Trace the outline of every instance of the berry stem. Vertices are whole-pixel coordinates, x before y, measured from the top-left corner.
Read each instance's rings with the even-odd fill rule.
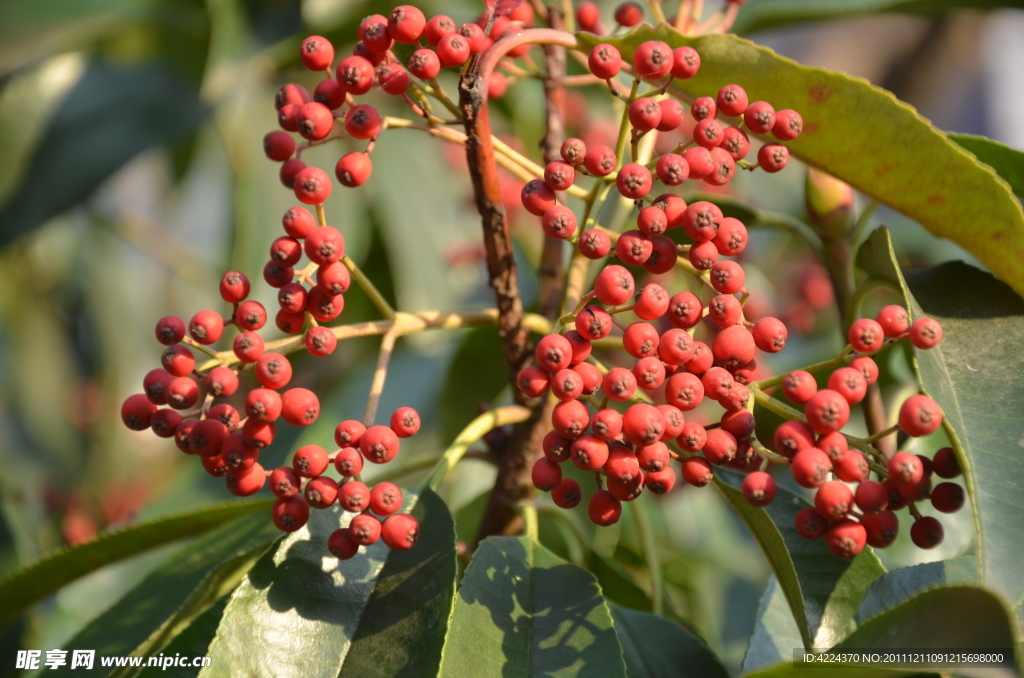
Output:
[[[494,409],[479,416],[460,432],[453,442],[446,450],[441,457],[434,462],[433,470],[421,484],[420,488],[436,491],[447,473],[452,469],[467,452],[470,446],[484,436],[492,429],[509,424],[519,423],[527,420],[531,414],[530,409],[516,405],[512,405]]]
[[[539,543],[538,515],[536,506],[532,503],[527,503],[522,506],[522,514],[524,526],[523,535],[533,542]]]
[[[219,354],[215,351],[202,344],[198,343],[189,336],[182,337],[182,342],[214,358],[217,358]]]
[[[376,367],[372,381],[363,420],[363,425],[368,428],[372,426],[375,419],[380,400],[386,381],[389,362],[393,352],[398,333],[393,329],[383,334]]]
[[[458,119],[463,118],[462,113],[456,105],[452,102],[438,82],[436,78],[428,80],[430,88],[424,88],[425,92],[432,96],[440,102]]]
[[[880,204],[877,200],[872,199],[863,209],[854,226],[850,234],[849,239],[851,246],[857,249],[865,231],[867,231],[871,221]]]
[[[653,614],[662,615],[664,610],[664,580],[659,547],[649,515],[648,497],[642,496],[636,500],[629,503],[645,563],[650,580],[652,609]],[[652,6],[659,6],[658,1],[654,0]]]
[[[871,444],[891,434],[898,432],[899,428],[898,424],[871,435],[862,441],[866,444]]]
[[[662,9],[660,0],[649,0],[649,6],[656,26],[666,22],[666,18]],[[655,613],[660,614],[660,611]]]
[[[759,441],[752,436],[750,440],[751,445],[758,454],[770,463],[779,464],[789,466],[791,465],[791,460],[768,449]]]
[[[349,270],[353,278],[362,289],[385,318],[392,319],[396,316],[396,312],[376,287],[349,256],[344,256],[341,261]]]
[[[812,373],[821,371],[832,370],[832,369],[845,366],[851,362],[854,357],[851,352],[846,355],[800,368],[804,371]],[[781,384],[786,379],[787,373],[754,383],[753,386],[763,391]]]

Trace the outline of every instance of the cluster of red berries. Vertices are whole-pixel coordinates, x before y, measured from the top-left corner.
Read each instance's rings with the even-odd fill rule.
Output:
[[[690,484],[704,487],[714,478],[713,463],[751,471],[744,480],[743,493],[751,504],[761,507],[773,501],[776,490],[772,476],[757,470],[762,460],[750,444],[754,429],[747,386],[757,369],[756,350],[774,354],[784,348],[788,335],[784,322],[768,316],[753,324],[744,319],[743,304],[747,297],[745,270],[738,262],[718,257],[734,257],[744,250],[748,241],[746,226],[706,200],[688,204],[678,195],[667,193],[646,204],[655,179],[673,188],[695,178],[718,186],[728,182],[749,150],[748,136],[737,126],[725,128],[716,115],[742,116],[749,130],[788,140],[798,136],[803,122],[795,111],[776,111],[765,101],[749,105],[743,88],[733,85],[721,89],[717,100],[699,97],[690,111],[698,121],[690,149],[657,158],[654,176],[647,166],[634,162],[623,165],[614,176],[617,190],[638,205],[637,229],[619,235],[613,246],[608,232],[595,226],[575,239],[580,252],[594,261],[613,255],[626,266],[611,263],[600,272],[587,299],[595,298],[605,306],[590,303],[574,315],[575,329],[542,338],[536,347],[536,364],[520,371],[519,387],[528,397],[538,397],[550,390],[559,401],[552,414],[553,430],[544,441],[544,455],[533,468],[534,486],[551,493],[556,505],[569,509],[583,500],[578,482],[563,477],[559,464],[570,458],[579,469],[597,472],[598,491],[589,499],[589,515],[596,524],[607,525],[619,520],[622,501],[634,500],[645,487],[656,493],[668,492],[677,480],[669,463],[674,454],[664,442],[674,440],[685,452],[702,454],[683,459],[683,479]],[[578,222],[572,210],[556,203],[556,194],[574,183],[577,172],[608,178],[620,163],[613,150],[601,145],[588,149],[580,139],[568,139],[561,148],[562,159],[546,165],[544,176],[525,185],[521,198],[526,211],[541,217],[542,228],[550,238],[572,239]],[[632,62],[637,79],[690,78],[700,66],[700,55],[690,47],[671,48],[658,40],[640,44]],[[690,291],[671,294],[655,282],[638,289],[627,266],[638,266],[655,275],[669,272],[683,250],[698,271],[707,271],[709,284],[719,294],[705,303]],[[641,97],[629,103],[628,118],[634,140],[652,130],[672,131],[681,125],[686,114],[678,100]],[[612,315],[631,310],[640,320],[623,329],[622,346],[636,360],[631,369],[616,367],[603,374],[588,361],[593,341],[608,336],[615,322]],[[604,43],[590,51],[589,70],[600,79],[614,79],[623,67],[617,48]],[[638,387],[647,394],[664,394],[664,404],[633,403],[624,413],[601,405],[592,419],[586,402],[603,389],[606,399],[621,402],[632,399]],[[719,423],[708,427],[685,421],[684,413],[699,406],[707,395],[726,410]],[[784,168],[789,154],[781,144],[767,144],[758,159],[769,172]],[[710,345],[692,339],[692,330],[707,315],[719,329]],[[693,243],[679,247],[665,232],[680,227]],[[601,489],[603,473],[608,489]]]
[[[411,5],[397,6],[388,16],[372,15],[360,22],[354,53],[334,64],[335,50],[330,41],[320,36],[307,37],[300,47],[300,58],[304,66],[313,72],[325,72],[328,77],[315,86],[312,96],[303,85],[292,83],[280,88],[275,100],[281,131],[270,132],[264,138],[264,150],[268,158],[281,162],[280,177],[285,186],[293,189],[298,200],[308,204],[321,204],[331,193],[331,178],[320,168],[306,166],[299,156],[304,148],[344,136],[371,142],[366,151],[354,151],[341,156],[335,167],[335,174],[341,185],[357,188],[368,180],[372,172],[370,153],[373,141],[381,131],[383,120],[375,106],[355,103],[355,97],[367,94],[376,86],[387,94],[401,97],[415,111],[423,115],[423,108],[409,97],[410,75],[428,82],[433,81],[443,68],[460,68],[471,56],[487,50],[495,40],[532,24],[535,12],[527,2],[507,15],[495,18],[489,31],[485,33],[486,13],[477,22],[458,25],[450,17],[439,15],[427,19],[421,10]],[[488,84],[489,98],[502,97],[507,87],[507,79],[500,73],[493,73]],[[392,49],[396,44],[415,45],[424,41],[426,45],[412,51],[404,66]],[[343,131],[332,137],[336,118],[343,119]],[[307,142],[299,146],[289,132],[298,132]],[[510,56],[521,56],[530,46],[511,51]]]
[[[806,421],[795,420],[784,423],[774,433],[775,450],[791,460],[791,472],[798,485],[815,490],[814,508],[801,509],[796,518],[796,530],[808,540],[826,536],[827,547],[837,556],[849,558],[861,553],[866,543],[879,549],[891,545],[898,535],[899,521],[895,511],[929,498],[935,510],[947,513],[958,511],[966,501],[963,487],[948,481],[932,487],[932,474],[949,479],[961,474],[952,448],[941,448],[932,459],[907,452],[897,452],[878,473],[879,481],[869,480],[872,470],[867,454],[851,447],[841,431],[850,417],[850,407],[862,402],[869,386],[878,379],[878,365],[867,356],[900,339],[907,339],[918,349],[932,349],[942,339],[942,327],[933,319],[921,318],[911,324],[905,308],[893,305],[883,308],[874,319],[860,319],[852,325],[847,336],[852,349],[860,355],[830,374],[826,389],[819,389],[811,373],[801,370],[788,373],[782,383],[783,394],[792,402],[804,405]],[[901,405],[897,427],[911,437],[930,435],[942,425],[943,415],[937,403],[925,395],[913,395]],[[915,522],[911,530],[912,541],[920,548],[933,548],[942,542],[945,533],[937,518],[922,516],[914,509]]]

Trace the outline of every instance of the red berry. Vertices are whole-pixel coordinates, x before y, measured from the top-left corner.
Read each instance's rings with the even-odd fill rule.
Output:
[[[335,80],[324,80],[317,84],[313,94],[313,101],[325,106],[330,110],[335,110],[341,107],[345,101],[345,92],[341,85]]]
[[[806,507],[797,512],[795,519],[795,528],[799,535],[805,539],[814,540],[819,538],[824,535],[828,527],[828,521],[822,516],[812,507]]]
[[[290,380],[293,372],[290,362],[285,356],[275,353],[265,353],[256,363],[254,370],[256,378],[264,387],[277,390],[285,386]]]
[[[814,500],[815,507],[820,514],[831,521],[841,521],[853,507],[853,493],[847,485],[840,481],[835,480],[826,483],[817,490]]]
[[[172,316],[167,316],[159,320],[155,327],[155,332],[157,340],[162,344],[171,346],[180,342],[185,335],[186,329],[184,322],[179,318]],[[191,368],[187,371],[191,372]]]
[[[638,25],[643,19],[643,10],[636,2],[624,2],[615,9],[614,16],[616,22],[625,27],[632,27]]]
[[[576,399],[581,395],[584,387],[582,377],[576,372],[571,369],[564,369],[557,372],[551,379],[551,389],[553,394],[560,400],[566,401]]]
[[[817,392],[817,386],[814,377],[808,372],[801,370],[796,370],[788,374],[782,382],[782,390],[786,397],[793,402],[799,404],[804,404]]]
[[[928,435],[936,431],[942,424],[942,412],[937,403],[929,397],[922,395],[916,395],[907,399],[901,407],[899,415],[899,425],[901,430],[914,437]]]
[[[353,541],[358,544],[363,545],[372,545],[380,538],[382,530],[382,523],[375,517],[368,514],[362,514],[353,518],[349,526],[349,530]]]
[[[605,490],[599,490],[592,495],[588,505],[588,514],[592,522],[601,526],[607,526],[616,523],[620,519],[622,511],[621,502]]]
[[[294,426],[308,426],[317,420],[320,409],[318,397],[311,391],[303,388],[292,388],[282,394],[282,408],[281,415],[288,423]]]
[[[635,445],[652,445],[661,439],[666,427],[664,415],[654,406],[644,403],[636,403],[629,407],[623,417],[623,432],[628,440]]]
[[[152,418],[157,411],[157,406],[151,402],[145,394],[135,394],[127,398],[122,405],[121,410],[121,418],[126,427],[132,430],[139,431],[144,430],[150,427]]]
[[[598,229],[589,229],[580,236],[578,243],[579,251],[586,257],[593,260],[600,259],[608,255],[611,249],[611,241],[609,237],[605,232]]]
[[[423,33],[423,38],[432,46],[437,46],[445,36],[454,33],[457,27],[455,23],[450,17],[443,15],[437,15],[428,20],[425,25]]]
[[[755,420],[753,414],[745,409],[739,409],[725,413],[720,421],[722,429],[727,431],[739,440],[743,440],[749,438],[753,435],[755,428]]]
[[[682,474],[684,479],[687,483],[696,487],[703,487],[709,484],[713,480],[714,474],[712,465],[706,460],[700,457],[690,457],[685,459],[682,465]]]
[[[410,73],[423,80],[430,80],[434,78],[439,74],[441,67],[441,62],[437,55],[433,50],[424,48],[416,51],[410,56],[408,64]]]
[[[664,42],[653,40],[644,42],[638,46],[634,54],[633,61],[634,67],[638,77],[653,79],[662,79],[671,72],[674,61],[672,49]]]
[[[372,62],[363,56],[354,55],[345,58],[338,64],[336,78],[340,85],[348,92],[356,96],[368,93],[373,84],[374,76],[374,66]]]
[[[320,36],[312,36],[306,38],[302,43],[300,49],[300,59],[304,66],[310,70],[315,71],[321,71],[327,69],[331,64],[334,58],[334,49],[331,43],[327,39]]]
[[[868,385],[874,384],[877,380],[879,375],[878,367],[874,360],[866,356],[859,356],[851,361],[849,367],[858,370],[864,377]]]
[[[582,493],[578,482],[571,478],[563,478],[558,486],[554,488],[551,492],[552,499],[557,506],[564,509],[571,509],[577,506],[580,502],[582,498]]]
[[[789,153],[788,149],[780,144],[770,143],[772,144],[765,144],[758,152],[758,165],[768,173],[774,173],[782,170],[788,162],[789,157]]]
[[[657,345],[659,359],[668,365],[682,365],[692,358],[695,347],[695,343],[687,332],[678,328],[672,328],[663,333]]]
[[[627,198],[635,200],[643,198],[648,195],[652,187],[652,177],[650,171],[643,165],[636,163],[630,163],[623,166],[616,175],[616,186],[620,194]]]
[[[735,297],[731,295],[720,295],[713,298],[708,305],[708,315],[714,323],[723,328],[737,326],[741,319],[742,311],[739,300]],[[751,338],[751,344],[753,347],[752,336]]]
[[[592,49],[588,58],[588,66],[591,73],[602,80],[606,80],[615,77],[619,72],[621,68],[621,56],[618,50],[614,46],[607,44],[599,44]]]
[[[726,217],[720,221],[717,232],[712,241],[719,253],[725,256],[736,256],[745,249],[748,237],[746,228],[738,219]]]
[[[471,54],[470,42],[459,33],[455,32],[448,34],[441,38],[436,48],[438,57],[443,67],[450,68],[455,68],[459,67],[467,61]]]
[[[864,454],[856,450],[847,450],[834,465],[834,473],[841,480],[852,483],[856,482],[860,482],[866,479],[871,471],[867,460]]]
[[[177,377],[169,382],[166,389],[167,395],[167,401],[170,406],[177,410],[188,409],[195,405],[198,400],[199,395],[199,391],[195,381],[188,377]]]
[[[400,444],[398,436],[388,426],[377,426],[369,427],[360,438],[359,445],[361,452],[368,461],[378,464],[385,463],[393,459],[399,450]]]
[[[277,161],[284,161],[290,158],[294,151],[296,145],[292,136],[284,131],[272,131],[265,135],[263,141],[263,146],[265,154],[269,159]]]
[[[633,367],[632,371],[637,381],[639,387],[649,391],[657,388],[664,382],[666,374],[666,369],[664,364],[657,358],[652,356],[640,359]]]
[[[541,456],[535,463],[532,469],[531,478],[534,486],[541,491],[548,492],[554,489],[561,483],[562,477],[562,473],[561,468],[558,463],[551,461],[547,456]]]
[[[337,558],[342,560],[346,560],[355,556],[360,546],[352,540],[351,533],[348,528],[343,528],[334,531],[328,539],[327,544],[328,551]]]
[[[321,326],[309,328],[304,339],[304,346],[310,354],[319,357],[324,357],[330,355],[335,349],[337,345],[337,339],[333,332],[328,328]]]
[[[802,133],[803,123],[802,117],[796,111],[789,109],[785,109],[776,112],[772,133],[778,140],[788,141],[794,139]]]
[[[542,218],[542,228],[547,236],[556,239],[563,240],[569,238],[575,233],[577,226],[576,216],[572,210],[562,205],[556,205],[546,211]]]
[[[356,513],[366,510],[369,505],[370,499],[370,490],[364,483],[354,480],[350,480],[339,486],[338,497],[338,502],[342,509],[349,512]]]
[[[275,109],[279,110],[289,104],[294,104],[301,105],[311,100],[309,93],[303,86],[292,83],[284,86],[275,94]]]
[[[705,395],[705,389],[700,379],[690,372],[677,372],[667,379],[665,383],[665,397],[668,403],[684,412],[693,410],[702,402]]]
[[[532,214],[536,216],[543,216],[547,211],[555,206],[556,202],[556,197],[554,192],[550,186],[543,180],[539,179],[534,179],[524,185],[521,194],[521,201],[525,209]],[[590,231],[599,233],[601,231]]]
[[[712,344],[712,350],[715,358],[728,368],[741,366],[753,359],[755,351],[755,344],[753,336],[746,328],[739,325],[734,325],[723,330],[716,335]]]
[[[911,326],[909,332],[909,337],[911,344],[920,349],[928,349],[932,348],[940,343],[943,334],[941,326],[934,320],[927,318],[922,318],[915,321]]]
[[[573,354],[572,344],[563,336],[558,334],[549,334],[538,341],[535,351],[535,357],[539,366],[549,372],[556,372],[569,367]]]
[[[819,436],[814,443],[814,446],[826,453],[829,457],[833,464],[837,463],[843,456],[849,448],[845,437],[841,432],[835,431]]]
[[[471,54],[476,54],[481,52],[488,44],[488,39],[481,26],[472,23],[468,23],[462,25],[457,32],[468,42]]]
[[[661,109],[661,120],[655,128],[659,131],[668,132],[677,129],[683,122],[686,116],[686,112],[681,103],[674,98],[660,100],[658,104]]]
[[[551,418],[552,425],[556,432],[564,438],[574,439],[585,433],[590,421],[589,412],[585,404],[576,400],[559,403],[554,407]]]
[[[773,440],[776,451],[788,458],[793,459],[801,452],[814,447],[814,431],[803,421],[787,421],[778,427],[774,434]]]
[[[689,177],[690,171],[689,165],[683,156],[675,153],[668,153],[659,158],[656,165],[656,174],[661,181],[668,186],[676,186],[682,184]]]
[[[750,131],[755,134],[766,134],[772,129],[775,123],[775,110],[769,103],[762,101],[758,101],[748,106],[743,114],[745,124]]]
[[[287,104],[278,110],[278,121],[281,128],[289,132],[297,132],[301,116],[303,104]],[[297,159],[289,160],[284,164],[287,164],[301,161]],[[284,169],[282,166],[282,174]]]
[[[703,179],[711,175],[715,168],[715,161],[714,157],[708,149],[701,146],[695,146],[684,151],[682,155],[687,164],[689,172],[689,178],[694,180]]]
[[[265,308],[258,301],[246,301],[239,305],[234,316],[239,328],[245,331],[256,331],[262,328],[266,322],[267,317]]]
[[[645,322],[637,322],[628,326],[624,331],[622,339],[623,348],[633,357],[642,358],[657,355],[660,339],[657,329],[652,324]]]
[[[953,513],[960,510],[963,506],[965,502],[965,493],[963,487],[958,484],[950,482],[943,482],[934,487],[930,497],[932,504],[936,510],[945,513]]]
[[[279,178],[284,186],[290,189],[294,189],[295,178],[299,173],[307,167],[304,161],[296,158],[292,158],[282,163],[279,174]]]
[[[667,228],[667,218],[664,212],[658,207],[650,206],[640,210],[637,221],[638,229],[644,234],[648,236],[656,236],[664,233]],[[675,244],[672,243],[673,255],[675,252]]]
[[[719,110],[726,115],[733,116],[738,116],[743,115],[748,106],[748,98],[746,93],[743,88],[737,85],[728,85],[720,89],[716,99],[716,103]]]
[[[538,366],[529,366],[521,370],[517,378],[517,383],[521,391],[528,397],[532,398],[539,397],[548,391],[550,384],[550,375],[548,371]]]
[[[297,495],[299,491],[301,483],[300,476],[290,467],[282,466],[275,469],[269,477],[269,483],[272,493],[279,498],[287,499]]]
[[[595,435],[607,441],[611,441],[617,438],[621,432],[623,424],[622,420],[622,416],[618,411],[606,408],[598,411],[594,416],[591,423],[591,427]]]
[[[828,388],[837,392],[845,398],[850,405],[854,405],[862,401],[866,394],[868,384],[862,373],[851,367],[838,368],[829,378]]]
[[[618,367],[610,370],[604,377],[602,386],[608,398],[618,402],[622,402],[630,399],[635,392],[637,385],[636,378],[629,369]]]
[[[411,5],[402,5],[393,9],[388,18],[388,33],[395,41],[404,44],[413,44],[418,40],[423,32],[427,20],[420,9]]]
[[[601,271],[594,283],[594,290],[599,301],[610,306],[616,306],[626,303],[634,294],[634,278],[627,269],[618,265],[609,265]]]
[[[577,5],[575,11],[576,21],[582,30],[593,32],[600,22],[600,14],[598,6],[590,0],[587,0]]]
[[[808,424],[815,432],[822,434],[840,430],[849,421],[850,411],[849,403],[842,395],[832,389],[824,389],[815,393],[808,401],[805,407],[805,412]]]
[[[561,436],[556,431],[550,431],[545,436],[542,442],[542,449],[546,457],[554,462],[561,463],[569,458],[572,441]]]
[[[420,416],[416,410],[410,407],[399,407],[392,415],[390,419],[389,425],[398,437],[403,438],[411,437],[419,431],[421,424]]]
[[[724,126],[716,118],[706,118],[698,122],[693,131],[693,140],[700,146],[709,150],[716,148],[724,141]]]
[[[587,150],[584,160],[584,167],[588,173],[594,176],[603,177],[612,173],[615,169],[617,162],[617,158],[615,152],[610,148],[606,146],[596,146]]]
[[[882,347],[885,336],[882,328],[875,320],[865,318],[856,321],[850,328],[848,334],[848,338],[849,342],[854,349],[861,353],[873,353],[877,351]]]
[[[717,234],[719,225],[724,218],[720,209],[712,203],[705,201],[699,201],[690,204],[684,213],[682,220],[682,225],[687,235],[697,242],[704,242],[711,241]]]
[[[254,463],[250,468],[238,471],[228,471],[225,475],[225,483],[229,492],[237,496],[249,496],[256,493],[262,488],[266,481],[266,475],[262,466],[258,463]]]
[[[669,301],[667,312],[668,320],[676,327],[683,329],[689,329],[697,325],[702,316],[703,305],[693,293],[686,291],[675,294]]]
[[[745,132],[739,128],[730,126],[725,128],[721,145],[719,147],[727,153],[735,162],[743,159],[748,155],[750,148],[749,138]]]
[[[158,368],[150,371],[144,378],[143,383],[143,389],[147,399],[155,405],[167,404],[167,394],[166,389],[170,381],[174,379],[174,375],[171,374],[166,370]]]
[[[671,70],[673,78],[686,79],[693,77],[697,72],[700,66],[700,57],[697,51],[691,47],[687,46],[675,48],[673,53],[672,70]]]
[[[328,175],[318,167],[307,167],[295,175],[293,189],[297,199],[306,204],[321,204],[327,199],[331,191],[331,183]]]
[[[863,525],[848,519],[844,519],[829,526],[826,537],[826,544],[831,552],[839,558],[853,558],[863,550],[867,540],[867,534]]]
[[[731,155],[725,150],[719,147],[709,149],[714,162],[713,171],[704,178],[705,183],[715,186],[722,186],[729,182],[735,175],[736,165]]]
[[[664,494],[670,491],[674,486],[676,482],[676,472],[670,467],[665,467],[663,470],[647,473],[644,477],[644,486],[652,492],[656,494]]]
[[[403,501],[403,496],[401,491],[395,484],[388,482],[381,482],[374,486],[370,493],[369,507],[372,512],[381,516],[388,516],[396,512],[401,508]]]
[[[381,536],[386,545],[390,548],[396,550],[407,550],[414,546],[419,536],[419,524],[411,515],[398,513],[386,518],[382,525]]]
[[[361,422],[354,420],[347,420],[339,423],[334,432],[334,439],[339,447],[353,447],[358,446],[362,436],[365,432],[366,428]]]
[[[762,507],[771,503],[776,496],[777,488],[775,481],[769,474],[761,471],[756,471],[747,475],[742,482],[742,491],[747,502],[756,507]]]
[[[616,254],[623,263],[629,266],[639,266],[645,264],[651,256],[653,251],[653,242],[651,238],[638,230],[631,230],[622,234],[616,242]]]
[[[933,465],[935,474],[942,478],[947,479],[956,478],[962,474],[957,457],[951,447],[943,447],[937,451],[933,457]]]
[[[784,323],[776,318],[766,317],[756,322],[752,330],[753,339],[758,349],[770,353],[780,352],[785,347],[788,336],[788,331]]]
[[[577,437],[570,446],[570,458],[575,465],[582,470],[591,471],[599,469],[607,462],[610,452],[608,443],[595,435],[587,434]]]
[[[301,107],[296,130],[305,138],[311,140],[320,140],[324,138],[332,131],[334,124],[334,118],[330,108],[318,102],[309,102]]]
[[[902,306],[894,305],[889,305],[880,310],[876,316],[876,322],[882,327],[885,337],[892,338],[900,336],[909,330],[910,326],[910,322],[909,317],[906,311]]]
[[[334,461],[335,468],[342,477],[350,478],[356,476],[361,472],[363,465],[363,458],[358,449],[351,447],[344,447],[336,453]]]
[[[716,263],[710,270],[710,281],[715,290],[723,294],[734,294],[740,291],[744,286],[746,281],[745,274],[742,267],[736,262],[731,260],[726,260]]]
[[[157,436],[163,438],[168,438],[175,436],[177,427],[181,424],[182,420],[181,416],[173,410],[169,409],[158,409],[150,418],[150,427]]]
[[[879,513],[886,510],[888,506],[889,494],[885,486],[880,483],[868,480],[865,480],[859,483],[855,493],[855,503],[864,513],[869,515]]]
[[[239,386],[239,382],[237,374],[229,368],[221,367],[217,367],[210,370],[205,379],[208,392],[217,398],[228,397],[234,394]]]
[[[733,435],[721,429],[711,429],[706,432],[707,439],[702,449],[703,456],[713,464],[719,465],[730,461],[735,457],[737,450],[737,441]]]
[[[923,549],[929,549],[934,548],[943,542],[944,535],[944,530],[940,522],[935,517],[926,516],[917,519],[911,529],[911,538],[915,545]]]
[[[829,474],[833,467],[832,463],[827,455],[822,451],[813,447],[807,447],[798,452],[793,458],[791,469],[794,480],[803,487],[810,488],[820,487],[828,482]]]

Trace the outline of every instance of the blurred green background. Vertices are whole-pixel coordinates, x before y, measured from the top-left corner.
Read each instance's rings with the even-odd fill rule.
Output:
[[[327,36],[347,55],[361,17],[390,11],[391,3],[344,0],[2,0],[0,9],[0,576],[59,547],[126,523],[229,499],[222,483],[182,456],[170,441],[128,431],[119,423],[119,405],[159,361],[151,327],[160,316],[222,308],[216,282],[228,268],[245,271],[253,281],[253,296],[273,311],[273,293],[259,275],[285,210],[296,203],[262,153],[262,135],[277,127],[272,95],[285,82],[316,83],[297,63],[297,45],[310,32]],[[1024,96],[1024,10],[918,16],[894,14],[766,28],[768,21],[739,22],[752,38],[800,61],[852,73],[892,90],[945,130],[983,134],[1022,149],[1024,129],[1017,120]],[[375,176],[359,191],[335,189],[326,206],[329,223],[343,230],[349,254],[401,310],[482,308],[490,305],[478,226],[459,150],[410,131],[386,132],[374,152]],[[716,492],[683,487],[659,502],[643,497],[660,538],[673,618],[686,620],[734,667],[741,659],[770,570],[746,530]],[[500,401],[504,368],[493,330],[425,333],[399,342],[381,408],[382,418],[402,404],[420,409],[425,430],[402,447],[406,459],[436,455],[485,401]],[[764,368],[778,372],[833,355],[840,345],[827,285],[802,242],[783,230],[756,229],[745,257],[757,314],[779,314],[794,330],[789,349]],[[85,577],[0,634],[0,675],[8,675],[16,647],[55,649],[161,561],[162,549]],[[631,512],[621,524],[596,532],[574,514],[582,546],[554,520],[542,520],[542,539],[556,551],[595,570],[612,601],[646,610],[650,599]],[[317,390],[325,416],[301,437],[327,445],[334,422],[361,416],[379,339],[345,340],[327,360],[296,356],[296,383]],[[496,103],[496,127],[537,160],[543,127],[542,91],[537,81],[523,81]],[[797,162],[780,175],[741,174],[729,192],[755,205],[803,219],[803,168]],[[460,539],[471,540],[494,468],[468,459],[441,492],[458,518]],[[903,265],[972,257],[883,207],[873,220],[892,227]],[[605,136],[612,103],[598,87],[570,96],[569,132],[594,139]],[[956,556],[972,539],[967,512],[947,519],[947,541],[937,551],[923,552],[900,543],[880,555],[889,566]],[[534,266],[542,240],[536,219],[514,215],[525,303],[536,298]],[[898,349],[882,356],[887,404],[907,395],[905,355]],[[481,6],[461,0],[431,0],[418,6],[465,22],[475,20]],[[267,468],[283,462],[301,433],[285,425],[261,461]],[[378,318],[366,297],[353,287],[341,323]],[[309,151],[305,161],[329,169],[351,141]],[[925,439],[913,450],[931,450],[941,442]],[[772,3],[750,0],[751,16]],[[662,284],[677,290],[687,281],[669,279]]]

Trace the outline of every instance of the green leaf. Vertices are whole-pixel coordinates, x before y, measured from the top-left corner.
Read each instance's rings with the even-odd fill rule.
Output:
[[[186,628],[161,650],[163,657],[174,657],[178,655],[192,659],[206,656],[211,642],[215,635],[230,595],[223,595],[206,610],[196,617]],[[196,678],[203,667],[185,666],[176,666],[160,667],[154,666],[141,669],[138,678],[153,678],[157,676],[173,678]]]
[[[127,655],[147,656],[162,647],[219,597],[233,588],[256,559],[280,533],[274,526],[265,512],[241,517],[223,525],[184,547],[115,604],[64,645],[64,649],[95,649],[98,656]],[[89,671],[81,669],[83,675],[92,675]]]
[[[1010,186],[1013,191],[1019,196],[1024,196],[1024,152],[1002,143],[982,136],[952,133],[946,135],[961,146],[972,153],[982,162],[992,167]]]
[[[89,65],[45,128],[30,160],[20,177],[20,182],[0,208],[0,246],[33,229],[87,197],[104,179],[144,149],[174,141],[199,125],[208,115],[195,88],[169,69],[155,65],[126,68],[114,68],[94,63]]]
[[[794,526],[796,512],[811,504],[789,490],[780,487],[775,500],[765,508],[752,507],[744,498],[740,488],[744,475],[724,469],[716,469],[716,484],[744,521],[761,547],[788,601],[805,647],[828,647],[842,640],[851,630],[855,613],[869,584],[883,574],[885,570],[871,549],[867,548],[855,558],[847,560],[835,557],[826,547],[823,540],[807,540],[798,535]]]
[[[839,178],[919,223],[936,235],[953,240],[980,259],[1019,292],[1024,294],[1024,210],[1007,183],[919,115],[912,107],[865,80],[819,68],[803,66],[754,43],[729,35],[711,35],[686,39],[668,25],[640,27],[619,38],[608,39],[583,33],[577,37],[584,48],[604,40],[619,47],[624,59],[631,59],[636,46],[646,40],[659,39],[674,47],[688,44],[699,51],[703,64],[695,77],[674,82],[688,96],[714,95],[724,85],[737,84],[745,88],[751,101],[767,100],[778,109],[795,108],[804,118],[804,134],[786,145],[795,156]]]
[[[743,5],[733,29],[737,33],[757,31],[797,22],[849,18],[884,13],[908,13],[937,14],[960,8],[979,9],[1005,7],[1020,7],[1020,3],[1009,0],[750,0]]]
[[[948,560],[926,563],[890,571],[877,580],[868,590],[857,612],[858,623],[862,623],[907,599],[923,591],[942,586],[963,584],[974,585],[979,583],[978,566],[975,557],[962,557]]]
[[[330,556],[325,546],[330,533],[348,524],[353,516],[337,507],[313,513],[307,526],[282,540],[255,565],[231,597],[209,651],[212,665],[202,671],[201,676],[264,676],[301,675],[308,678],[355,675],[418,676],[436,674],[453,599],[456,562],[453,522],[443,501],[428,489],[418,496],[407,492],[404,509],[419,519],[422,533],[414,549],[393,552],[381,540],[344,562]]]
[[[1015,636],[1013,616],[999,597],[987,590],[969,586],[946,586],[919,593],[886,612],[867,621],[834,650],[876,649],[880,651],[913,648],[955,649],[969,652],[1001,648],[1014,648]],[[787,647],[783,637],[777,647],[780,658],[778,665],[750,673],[745,660],[743,675],[748,678],[834,678],[837,674],[847,678],[895,678],[938,672],[932,670],[845,666],[839,672],[835,666],[793,666],[793,647]],[[957,669],[956,675],[1010,676],[1015,674],[1007,671]],[[952,617],[969,621],[965,623],[949,623]]]
[[[200,534],[241,516],[269,509],[270,501],[249,501],[224,504],[201,510],[132,525],[123,529],[102,535],[93,541],[55,553],[10,575],[0,583],[0,627],[4,625],[31,605],[40,601],[76,579],[110,564],[172,541]]]
[[[1016,642],[1016,620],[998,595],[983,588],[972,586],[947,586],[929,590],[918,594],[887,611],[868,620],[837,648],[953,648],[969,650],[991,648],[1013,648]],[[970,623],[950,623],[952,616]]]
[[[544,676],[626,677],[626,670],[610,612],[595,578],[585,570],[567,563],[527,537],[490,537],[480,544],[462,582],[445,646],[440,673],[440,678]]]
[[[878,228],[862,246],[857,259],[858,266],[903,294],[912,318],[932,317],[943,326],[943,340],[936,348],[925,351],[913,349],[913,366],[925,391],[941,405],[945,416],[944,428],[956,451],[975,513],[979,542],[978,554],[984,583],[1005,593],[1011,601],[1020,601],[1024,594],[1024,579],[1020,575],[1020,563],[1024,553],[1024,524],[1019,519],[1024,509],[1024,456],[1021,452],[1020,412],[1024,412],[1024,382],[1021,377],[1024,360],[1020,350],[1020,337],[1024,336],[1024,301],[1003,283],[984,272],[958,261],[923,270],[908,270],[905,281],[898,267],[887,228]]]
[[[612,605],[611,612],[617,637],[622,647],[628,678],[728,678],[729,673],[710,649],[696,636],[677,624],[657,615],[628,609]]]
[[[448,444],[480,413],[480,403],[490,403],[508,383],[508,373],[501,354],[497,327],[480,327],[467,332],[451,363],[440,398],[440,412],[441,440]]]
[[[792,661],[792,650],[803,645],[801,635],[782,589],[775,576],[770,576],[764,593],[761,598],[746,653],[743,660],[741,673],[745,675],[756,670]]]

